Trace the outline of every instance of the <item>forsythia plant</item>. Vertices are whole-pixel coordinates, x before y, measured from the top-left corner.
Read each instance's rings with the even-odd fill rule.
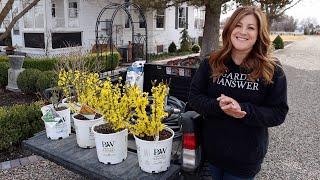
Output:
[[[65,96],[69,99],[71,96],[71,90],[70,86],[71,84],[72,72],[63,70],[62,69],[59,73],[58,86],[59,87],[61,88]]]
[[[71,87],[75,88],[74,89],[74,92],[78,102],[81,104],[86,104],[94,109],[97,103],[98,99],[97,93],[98,94],[101,90],[102,82],[99,78],[99,76],[97,73],[83,72],[77,70],[73,71],[68,71],[62,70],[59,74],[58,86],[62,89],[65,96],[69,99],[71,99]]]
[[[145,136],[152,137],[157,141],[159,138],[159,133],[163,130],[165,126],[161,121],[168,115],[165,111],[165,101],[167,94],[168,87],[166,83],[161,83],[157,86],[153,85],[151,92],[152,92],[152,102],[150,106],[151,112],[149,116],[146,110],[149,104],[148,93],[143,92],[136,86],[122,85],[119,83],[113,84],[110,78],[107,78],[105,82],[100,81],[97,73],[82,72],[77,70],[73,71],[66,71],[62,70],[59,74],[59,79],[58,84],[62,89],[66,97],[71,97],[71,88],[72,86],[80,104],[86,104],[94,109],[102,115],[106,121],[112,128],[116,132],[123,129],[128,128],[130,132],[139,137],[143,137]],[[133,123],[132,122],[133,116],[135,119]]]
[[[159,133],[163,130],[165,126],[162,122],[163,118],[164,118],[168,115],[165,111],[165,98],[166,100],[168,86],[164,83],[161,83],[157,86],[153,85],[152,90],[151,88],[152,96],[151,113],[149,117],[146,111],[146,108],[149,102],[148,99],[148,94],[140,91],[140,93],[136,98],[136,105],[135,110],[136,116],[137,118],[135,123],[130,126],[130,131],[135,135],[139,137],[149,136],[154,138],[154,140],[158,140],[159,138]]]
[[[106,81],[102,82],[99,78],[98,74],[94,73],[75,71],[61,71],[59,74],[59,78],[58,85],[62,88],[65,95],[70,95],[70,87],[73,87],[75,94],[78,99],[78,103],[87,105],[94,109],[103,116],[106,121],[111,127],[116,132],[123,129],[127,128],[132,115],[131,109],[135,107],[135,97],[139,89],[136,87],[122,86],[120,83],[112,84],[111,79],[107,77]]]
[[[118,131],[123,129],[128,128],[130,120],[132,116],[131,110],[134,106],[135,99],[134,94],[137,94],[138,88],[136,87],[123,86],[119,83],[113,85],[109,77],[103,84],[100,91],[98,95],[98,102],[96,108],[104,117],[104,118],[114,131]]]

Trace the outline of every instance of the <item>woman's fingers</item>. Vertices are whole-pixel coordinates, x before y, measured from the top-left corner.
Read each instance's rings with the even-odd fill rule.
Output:
[[[219,105],[222,110],[228,115],[237,118],[243,118],[246,114],[246,112],[245,111],[241,111],[241,108],[238,102],[232,98],[224,95],[225,94],[221,94],[221,96],[216,99],[219,101]]]

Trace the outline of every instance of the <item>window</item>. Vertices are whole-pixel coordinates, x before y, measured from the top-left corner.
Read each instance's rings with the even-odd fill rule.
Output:
[[[185,7],[179,7],[178,10],[178,27],[181,28],[186,28],[187,20],[187,8]]]
[[[8,37],[1,41],[0,42],[0,46],[5,46],[12,45],[12,42],[11,33]],[[4,33],[0,33],[0,37],[2,34]]]
[[[195,8],[194,11],[194,20],[195,18],[194,24],[194,28],[197,29],[203,29],[204,26],[205,12],[204,10],[199,8]]]
[[[82,46],[82,38],[81,32],[76,32],[72,33],[52,33],[52,47],[53,49],[69,47]]]
[[[162,10],[157,10],[156,13],[156,28],[164,28],[165,20],[165,11],[164,9]]]
[[[28,11],[24,16],[24,28],[44,28],[44,6],[43,1],[39,1],[37,5]],[[24,8],[30,4],[27,1],[23,1],[23,8]]]
[[[17,21],[14,25],[13,30],[12,28],[13,32],[13,35],[20,35],[19,21]],[[15,7],[12,11],[12,16],[15,17],[18,15],[18,7]]]
[[[56,4],[52,3],[52,7],[51,12],[53,18],[57,17],[56,16]]]
[[[163,48],[164,50],[164,46],[162,45],[157,45],[157,55],[159,53],[163,53],[164,52]]]
[[[77,18],[78,16],[78,3],[76,2],[69,2],[69,10],[68,8],[69,12],[69,18]]]
[[[144,20],[140,14],[139,15],[139,28],[145,28],[146,26]]]
[[[24,33],[24,37],[25,47],[34,48],[40,48],[44,49],[45,48],[44,33]]]

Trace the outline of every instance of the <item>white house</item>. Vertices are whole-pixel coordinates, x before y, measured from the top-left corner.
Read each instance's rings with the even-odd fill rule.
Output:
[[[113,2],[121,4],[129,0],[41,0],[36,7],[32,8],[23,18],[21,18],[13,29],[11,35],[12,41],[12,45],[16,46],[21,51],[31,55],[44,55],[53,56],[65,53],[75,49],[68,47],[71,44],[75,46],[81,46],[89,50],[94,46],[96,37],[95,30],[97,18],[102,8]],[[157,53],[166,52],[170,43],[174,41],[178,47],[179,45],[180,32],[183,28],[187,28],[190,36],[197,43],[198,37],[202,36],[204,19],[204,7],[188,6],[184,4],[179,7],[171,7],[164,10],[153,11],[149,11],[145,13],[147,25],[148,41],[148,53]],[[128,23],[128,17],[124,11],[119,11],[114,19],[113,28],[113,39],[114,43],[117,47],[126,46],[132,37],[132,29]],[[27,5],[25,0],[16,0],[14,6],[12,14],[17,12]],[[135,22],[142,21],[137,11],[128,7],[130,14]],[[144,23],[139,23],[135,25],[135,32],[143,34],[144,30]],[[111,9],[106,11],[102,18],[110,19],[114,10]],[[99,28],[99,31],[107,31],[107,29]],[[1,27],[0,33],[5,30]],[[2,26],[6,26],[5,22]]]

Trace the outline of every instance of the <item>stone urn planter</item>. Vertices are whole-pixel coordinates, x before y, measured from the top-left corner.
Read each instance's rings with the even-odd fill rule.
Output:
[[[16,55],[11,55],[7,56],[9,57],[10,68],[16,70],[18,70],[22,68],[25,56],[24,58],[24,56]]]
[[[15,47],[14,47],[10,45],[10,46],[5,47],[4,50],[6,50],[6,54],[9,55],[13,55],[14,53]]]
[[[25,56],[13,55],[8,55],[9,59],[10,69],[8,69],[8,84],[5,89],[16,92],[21,92],[21,91],[18,87],[17,83],[17,79],[20,73],[24,71],[24,69],[22,68]]]

